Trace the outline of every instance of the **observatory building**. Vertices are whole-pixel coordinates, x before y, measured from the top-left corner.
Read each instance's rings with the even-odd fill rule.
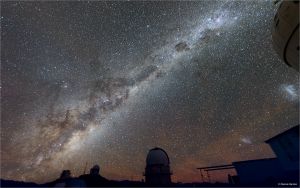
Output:
[[[149,185],[154,185],[163,186],[171,184],[171,178],[170,163],[169,158],[167,154],[163,149],[159,148],[152,148],[148,153],[146,160],[146,166],[144,175],[145,177],[145,183]]]
[[[280,4],[276,14],[274,18],[274,23],[272,29],[272,33],[273,45],[275,50],[286,64],[299,72],[299,0],[292,0],[294,1],[287,0],[283,0]]]

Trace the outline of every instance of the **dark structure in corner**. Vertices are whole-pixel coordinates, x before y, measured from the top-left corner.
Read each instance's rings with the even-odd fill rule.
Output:
[[[282,60],[289,66],[293,68],[299,72],[299,0],[284,0],[280,1],[278,0],[275,2],[280,2],[280,4],[274,19],[272,30],[273,47]]]
[[[241,161],[232,162],[232,164],[214,166],[197,168],[200,172],[203,178],[202,172],[207,172],[209,178],[209,171],[232,169],[236,170],[237,175],[231,176],[229,173],[228,178],[229,184],[234,184],[240,186],[283,186],[299,186],[299,144],[300,140],[299,133],[299,124],[265,141],[265,143],[269,144],[273,151],[276,156],[275,158],[267,158],[251,160]]]

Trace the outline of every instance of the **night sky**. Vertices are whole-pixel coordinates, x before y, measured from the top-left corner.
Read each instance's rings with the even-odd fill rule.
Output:
[[[272,1],[191,1],[163,2],[159,1],[129,2],[87,2],[23,2],[11,1],[1,2],[1,178],[27,181],[44,182],[57,179],[63,169],[70,169],[74,176],[82,175],[86,161],[88,170],[93,164],[100,164],[102,175],[110,179],[142,179],[147,151],[156,146],[165,149],[169,155],[173,173],[172,180],[185,182],[200,181],[200,175],[195,168],[203,166],[226,164],[236,161],[275,156],[265,140],[298,124],[299,106],[299,96],[298,73],[279,59],[272,46],[271,30],[274,16],[278,5],[274,5]],[[222,176],[217,174],[216,179]]]

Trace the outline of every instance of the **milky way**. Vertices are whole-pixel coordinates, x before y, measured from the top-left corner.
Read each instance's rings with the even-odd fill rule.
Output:
[[[173,180],[187,182],[201,180],[196,168],[202,166],[225,164],[240,160],[274,157],[270,147],[263,141],[297,124],[299,111],[299,96],[298,73],[284,64],[273,50],[271,40],[271,30],[273,18],[277,7],[270,1],[258,1],[185,1],[163,2],[158,1],[110,2],[87,1],[83,2],[1,2],[1,178],[10,179],[43,182],[55,179],[63,169],[70,169],[74,176],[82,174],[86,163],[90,166],[98,163],[101,167],[102,175],[111,179],[142,179],[147,151],[156,146],[164,148],[170,156]],[[215,174],[215,180],[225,178],[220,174]]]

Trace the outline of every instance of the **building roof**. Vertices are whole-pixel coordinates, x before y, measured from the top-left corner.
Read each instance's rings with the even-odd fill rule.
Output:
[[[240,161],[232,162],[233,165],[238,164],[245,163],[249,163],[261,161],[268,161],[277,160],[277,158],[264,158],[262,159],[258,159],[250,160]]]
[[[294,132],[298,133],[299,136],[299,125],[297,125],[293,127],[275,136],[265,141],[267,143],[268,143],[273,140],[278,139],[278,138],[283,136],[292,132]]]
[[[163,149],[159,148],[156,147],[156,148],[151,149],[148,154],[146,160],[146,164],[149,165],[161,165],[168,166],[169,164],[169,158],[167,154]]]

